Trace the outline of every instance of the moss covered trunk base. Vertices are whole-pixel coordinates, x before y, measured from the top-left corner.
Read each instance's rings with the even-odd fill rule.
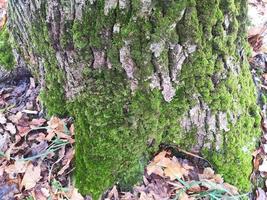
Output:
[[[18,44],[17,49],[42,86],[41,97],[50,115],[62,115],[69,114],[75,118],[76,136],[76,184],[83,194],[92,194],[96,198],[106,189],[118,181],[123,187],[128,187],[138,181],[149,158],[161,143],[175,144],[184,149],[199,153],[210,159],[219,173],[223,174],[226,181],[236,185],[243,191],[250,191],[251,154],[259,134],[260,115],[256,102],[255,90],[247,61],[248,51],[246,37],[246,18],[247,6],[245,0],[185,0],[179,1],[169,0],[165,1],[135,0],[107,0],[69,1],[49,0],[45,2],[34,0],[27,2],[20,0],[9,0],[9,29],[14,40]]]

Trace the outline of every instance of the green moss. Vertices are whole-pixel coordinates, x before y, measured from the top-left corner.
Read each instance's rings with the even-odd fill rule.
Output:
[[[64,71],[60,68],[56,58],[56,52],[52,45],[53,45],[52,39],[50,38],[48,30],[48,26],[42,18],[38,19],[32,23],[36,23],[32,28],[30,33],[31,37],[31,43],[33,47],[33,51],[39,56],[45,58],[44,66],[45,74],[44,80],[45,82],[45,87],[41,89],[40,97],[48,111],[48,115],[57,115],[62,116],[66,114],[67,112],[65,108],[65,103],[64,84],[65,80],[64,75],[65,77]],[[39,70],[36,66],[32,67],[32,71],[36,77],[40,77]],[[66,43],[61,45],[68,45]]]
[[[12,50],[11,41],[10,43],[10,38],[8,30],[6,26],[4,26],[0,31],[0,66],[7,70],[10,70],[14,68],[15,62]]]
[[[200,26],[197,13],[197,9],[194,7],[188,7],[187,9],[186,7],[185,13],[183,17],[182,22],[178,23],[177,27],[177,31],[180,37],[179,39],[179,43],[182,44],[183,44],[189,41],[193,43],[200,44],[202,35],[203,34],[200,28]]]
[[[141,178],[144,167],[150,157],[151,153],[156,151],[160,142],[174,142],[174,135],[177,144],[190,145],[184,142],[187,137],[183,134],[181,129],[177,123],[177,119],[185,109],[181,102],[186,101],[178,97],[171,103],[166,105],[159,90],[154,92],[143,90],[137,91],[132,97],[122,74],[117,70],[113,70],[108,72],[93,72],[90,77],[98,80],[96,85],[92,85],[87,88],[86,92],[73,101],[68,103],[68,109],[75,118],[76,136],[77,140],[76,149],[77,153],[76,160],[76,173],[77,185],[82,193],[86,194],[90,193],[96,198],[106,189],[117,181],[119,181],[122,187],[126,188],[136,183]],[[190,134],[192,137],[191,144],[195,143],[194,131]],[[91,172],[91,176],[84,176],[85,171]]]
[[[71,47],[77,54],[77,63],[87,63],[87,67],[83,69],[84,84],[85,88],[72,100],[65,100],[65,72],[60,68],[55,55],[56,53],[48,33],[48,26],[41,16],[37,17],[31,32],[31,42],[34,53],[45,59],[45,81],[46,85],[42,92],[41,97],[50,114],[63,115],[67,113],[75,118],[76,140],[75,176],[78,188],[84,194],[91,193],[96,199],[106,189],[118,181],[122,187],[127,188],[142,178],[143,169],[153,152],[157,151],[160,143],[174,143],[189,151],[197,142],[197,126],[192,126],[191,130],[185,131],[179,124],[188,111],[200,101],[210,108],[212,114],[223,112],[228,114],[228,132],[222,131],[217,123],[217,132],[213,134],[220,134],[223,138],[221,148],[218,150],[214,141],[210,141],[213,148],[202,152],[216,167],[219,173],[223,174],[226,181],[237,185],[242,191],[248,191],[250,184],[248,177],[251,170],[251,152],[255,143],[253,139],[260,133],[258,126],[260,122],[259,110],[256,105],[255,92],[246,56],[242,61],[236,49],[236,44],[241,44],[247,47],[246,36],[239,32],[244,32],[245,24],[242,19],[246,10],[244,5],[233,0],[168,1],[153,1],[153,8],[149,17],[140,15],[140,0],[131,1],[131,8],[122,10],[118,8],[111,10],[108,15],[104,15],[104,0],[100,0],[85,6],[82,19],[65,24],[66,35],[60,37],[60,47],[65,50]],[[171,83],[176,91],[176,95],[170,103],[165,102],[160,90],[156,89],[152,90],[149,86],[150,81],[149,77],[156,71],[161,75],[158,68],[152,60],[156,61],[164,72],[171,73],[171,67],[169,61],[169,45],[178,43],[182,45],[197,44],[197,50],[186,59],[178,76],[179,84]],[[135,65],[134,75],[139,84],[136,91],[132,93],[124,70],[121,65],[119,57],[119,50],[127,43]],[[92,49],[104,49],[108,60],[112,65],[112,69],[92,69],[89,64],[94,60]],[[150,49],[151,44],[163,42],[165,47],[158,57],[153,56]],[[231,19],[229,29],[225,31],[224,18],[227,13]],[[113,32],[113,24],[120,24],[120,32]],[[108,32],[112,35],[112,40],[104,33]],[[237,121],[231,120],[231,116],[235,117]],[[177,13],[184,13],[178,17]],[[45,8],[45,2],[41,8]]]

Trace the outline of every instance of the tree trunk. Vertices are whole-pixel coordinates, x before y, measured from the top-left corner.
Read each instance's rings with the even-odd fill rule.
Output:
[[[103,191],[118,181],[122,186],[128,186],[137,182],[140,178],[145,164],[153,152],[155,153],[161,143],[175,144],[184,149],[199,153],[211,160],[218,172],[223,174],[226,181],[236,185],[242,190],[247,192],[250,188],[249,176],[251,171],[251,153],[255,146],[256,140],[260,133],[260,119],[259,110],[256,104],[256,94],[247,59],[248,53],[248,45],[246,39],[246,15],[247,9],[246,0],[153,0],[70,0],[66,1],[54,0],[9,0],[8,26],[17,48],[34,75],[39,81],[42,87],[41,97],[50,115],[70,115],[75,118],[76,138],[76,159],[75,170],[76,184],[82,193],[97,196]]]

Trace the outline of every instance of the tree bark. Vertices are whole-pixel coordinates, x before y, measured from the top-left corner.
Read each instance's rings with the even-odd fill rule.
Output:
[[[196,152],[208,158],[227,181],[238,186],[244,191],[248,191],[250,187],[249,177],[251,170],[251,154],[259,134],[260,115],[256,102],[256,95],[247,60],[248,46],[246,39],[247,7],[245,0],[183,0],[179,1],[169,0],[160,1],[142,0],[71,0],[67,1],[53,0],[9,0],[8,20],[9,30],[16,44],[16,48],[42,86],[41,97],[50,114],[64,115],[68,114],[75,117],[76,139],[76,183],[82,193],[89,193],[96,197],[105,189],[118,181],[123,186],[134,184],[141,176],[143,168],[152,153],[156,152],[160,143],[176,144],[182,148]]]

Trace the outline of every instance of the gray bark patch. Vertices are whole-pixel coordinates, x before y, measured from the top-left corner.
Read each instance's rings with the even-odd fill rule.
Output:
[[[105,51],[101,50],[93,49],[93,54],[94,58],[93,67],[94,69],[98,69],[105,66],[106,62],[105,55]]]
[[[108,15],[109,11],[116,8],[118,3],[118,0],[105,0],[104,13],[106,15]]]
[[[119,0],[119,8],[121,9],[125,9],[129,7],[129,2],[130,4],[129,0]]]
[[[183,47],[182,46],[178,44],[173,44],[175,45],[170,45],[170,50],[171,64],[171,80],[176,83],[178,83],[177,77],[181,70],[183,62],[185,61],[186,57],[186,56],[183,51]]]
[[[130,51],[130,47],[127,45],[126,45],[120,49],[120,61],[124,70],[125,70],[127,76],[130,81],[131,86],[131,90],[134,91],[137,89],[138,82],[134,76],[135,69],[135,65],[133,59],[131,57]]]
[[[142,16],[146,16],[150,15],[152,7],[151,4],[151,0],[141,0],[141,6],[140,15]]]
[[[85,0],[75,0],[75,17],[77,20],[81,20],[82,19],[84,4],[85,6]]]
[[[219,112],[218,117],[219,126],[220,130],[222,130],[226,132],[230,130],[228,127],[228,124],[227,113],[221,112]]]

